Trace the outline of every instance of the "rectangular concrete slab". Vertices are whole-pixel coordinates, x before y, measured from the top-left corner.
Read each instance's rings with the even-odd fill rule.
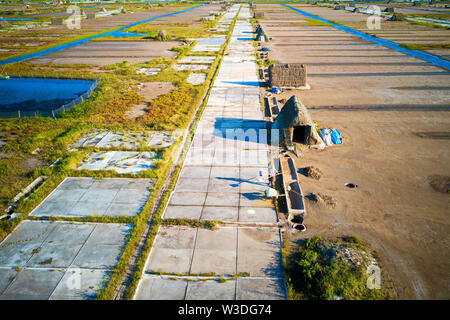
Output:
[[[54,221],[36,221],[24,220],[0,245],[0,274],[4,274],[0,282],[0,299],[47,299],[55,293],[54,299],[91,299],[101,285],[107,271],[116,264],[122,248],[131,229],[131,225],[111,223],[106,224]],[[10,281],[14,274],[2,270],[12,270],[16,273],[14,283]],[[65,274],[67,270],[76,271],[74,277]],[[15,270],[16,266],[21,268],[20,273]],[[99,272],[88,273],[94,268]],[[63,277],[67,280],[60,281]]]
[[[230,207],[205,206],[202,213],[201,218],[203,220],[213,220],[227,222],[237,222],[238,220],[238,208],[229,206]]]
[[[136,174],[153,168],[155,160],[158,156],[156,152],[142,152],[120,151],[102,151],[98,152],[93,152],[88,154],[79,165],[77,169],[80,170],[91,170],[95,171],[100,170],[110,170],[115,171],[118,173],[129,173]]]
[[[205,206],[222,206],[235,207],[239,206],[239,193],[235,192],[229,192],[223,193],[219,192],[213,193],[215,192],[208,192],[205,203]]]
[[[108,276],[106,270],[91,270],[87,269],[69,268],[66,272],[58,285],[49,298],[51,300],[92,300],[96,298],[97,293],[102,287],[104,279]]]
[[[225,275],[231,275],[236,273],[236,256],[237,234],[236,228],[219,228],[214,230],[203,229],[199,228],[193,258],[191,270],[191,274],[195,274],[215,272],[216,274]]]
[[[64,270],[38,269],[23,269],[17,276],[14,281],[3,293],[0,297],[0,300],[45,300],[49,298],[64,274]]]
[[[134,297],[135,300],[183,300],[185,296],[187,282],[183,280],[172,280],[169,278],[164,278],[159,276],[155,276],[149,275],[144,274],[139,284]]]
[[[9,285],[14,280],[18,273],[17,271],[11,268],[6,268],[8,269],[0,269],[0,295],[4,292]]]
[[[278,220],[276,210],[272,207],[239,207],[239,222],[249,222],[270,223],[277,223]]]
[[[281,256],[281,243],[279,229],[277,228],[238,228],[238,261],[237,263],[238,273],[248,272],[251,276],[260,277],[283,277],[283,272]]]
[[[166,218],[176,218],[183,219],[181,218],[194,219],[199,219],[201,215],[202,211],[202,206],[168,206],[165,211],[163,217]]]
[[[204,192],[173,192],[170,199],[169,204],[170,205],[199,205],[199,206],[203,205],[206,197],[206,193]]]
[[[188,274],[190,270],[192,254],[194,248],[194,244],[197,232],[196,228],[185,227],[181,226],[161,226],[159,230],[151,251],[151,253],[146,263],[145,270],[147,272],[157,272],[161,271],[173,273],[179,273]]]
[[[193,281],[189,281],[188,283],[185,300],[235,300],[235,292],[236,280],[230,280],[223,282],[218,281],[220,280],[203,280],[197,282]]]
[[[211,167],[207,166],[207,167],[188,166],[184,166],[180,175],[180,178],[200,178],[198,179],[205,178],[209,178],[210,174]]]
[[[145,204],[150,196],[153,183],[153,179],[139,179],[117,178],[98,179],[79,177],[80,178],[68,177],[42,202],[29,214],[32,216],[53,216],[66,217],[107,216],[134,216],[140,213],[141,209]],[[70,197],[71,192],[74,192],[74,198]]]
[[[203,73],[190,73],[187,79],[188,84],[189,83],[195,85],[199,85],[205,82],[207,77],[207,74]]]
[[[236,300],[283,300],[287,299],[285,285],[283,279],[259,279],[237,278],[237,293]]]

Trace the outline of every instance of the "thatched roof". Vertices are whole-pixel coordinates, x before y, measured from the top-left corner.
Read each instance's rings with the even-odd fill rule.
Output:
[[[281,110],[274,123],[274,128],[278,128],[280,129],[287,128],[295,126],[303,126],[307,125],[310,126],[314,126],[314,123],[308,111],[298,98],[297,96],[292,96],[286,103]]]
[[[307,109],[296,96],[292,96],[284,105],[272,126],[273,129],[279,129],[280,138],[284,140],[287,145],[292,145],[293,141],[293,128],[296,127],[302,126],[306,127],[305,132],[304,143],[311,145],[318,145],[322,148],[323,142],[316,130],[315,125]]]

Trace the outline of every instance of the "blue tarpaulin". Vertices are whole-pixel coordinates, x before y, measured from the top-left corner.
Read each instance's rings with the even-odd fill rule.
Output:
[[[270,92],[277,94],[281,92],[277,87],[272,87],[274,88],[270,89]]]
[[[333,144],[342,144],[342,141],[341,134],[338,130],[331,128],[330,131],[331,137],[331,141],[332,139]]]

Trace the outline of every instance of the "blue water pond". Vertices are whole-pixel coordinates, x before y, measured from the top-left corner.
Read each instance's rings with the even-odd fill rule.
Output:
[[[53,79],[31,78],[11,78],[7,80],[0,80],[0,117],[4,118],[17,117],[19,110],[22,116],[35,115],[37,111],[41,116],[52,116],[51,111],[56,109],[70,102],[86,92],[94,85],[95,81],[83,80],[71,80]]]

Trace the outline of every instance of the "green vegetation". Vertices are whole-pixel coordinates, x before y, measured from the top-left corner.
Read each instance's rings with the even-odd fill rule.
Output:
[[[219,222],[214,220],[203,220],[182,218],[167,218],[162,220],[161,224],[164,225],[178,225],[194,227],[199,227],[212,230],[216,229]]]
[[[421,21],[409,21],[409,24],[416,25],[428,26],[429,27],[443,29],[450,29],[450,27],[448,26],[443,25],[431,22]]]
[[[387,299],[391,298],[390,294],[384,289],[369,289],[366,284],[369,276],[366,269],[370,262],[370,250],[356,237],[349,237],[341,239],[329,240],[325,240],[320,237],[315,237],[306,240],[299,246],[292,250],[293,246],[285,242],[283,248],[283,252],[285,271],[285,277],[288,289],[288,293],[289,299],[319,299],[323,300],[338,299],[353,300],[370,299]],[[342,252],[345,249],[350,249],[358,259],[358,263],[353,263],[344,258]]]
[[[306,21],[306,25],[305,23],[302,23],[302,25],[311,26],[330,26],[330,24],[317,20],[309,18],[302,19]]]
[[[450,49],[450,44],[442,43],[436,43],[434,44],[400,44],[400,46],[410,50],[423,50],[442,49]]]

